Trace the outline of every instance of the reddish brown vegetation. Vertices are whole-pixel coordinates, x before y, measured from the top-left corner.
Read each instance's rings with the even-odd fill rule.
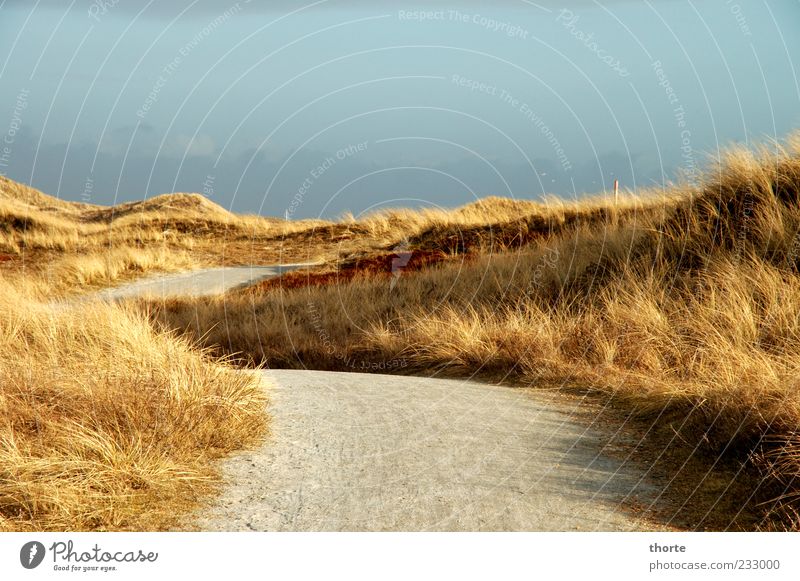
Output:
[[[451,257],[440,251],[422,250],[405,250],[394,253],[363,257],[344,262],[338,266],[337,270],[322,272],[290,272],[278,278],[266,280],[252,287],[248,288],[246,292],[257,293],[279,288],[288,290],[311,286],[323,286],[347,283],[357,277],[389,277],[419,271],[446,261],[452,261]]]

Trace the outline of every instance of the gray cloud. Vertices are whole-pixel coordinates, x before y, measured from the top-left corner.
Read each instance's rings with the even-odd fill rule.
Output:
[[[293,207],[293,218],[335,217],[346,211],[356,213],[387,207],[429,205],[450,207],[465,204],[488,195],[531,199],[547,193],[566,197],[599,190],[617,177],[626,185],[658,181],[660,173],[635,154],[631,160],[622,152],[608,152],[595,159],[576,159],[574,169],[567,175],[555,159],[532,159],[538,178],[530,166],[518,160],[494,160],[494,165],[503,179],[474,159],[463,158],[412,169],[400,164],[380,163],[356,156],[334,164],[316,180],[309,171],[335,156],[335,152],[306,149],[296,152],[291,163],[282,166],[287,154],[273,159],[250,150],[216,163],[216,156],[179,138],[158,156],[149,137],[129,153],[119,147],[103,147],[99,153],[95,144],[46,144],[38,148],[36,134],[24,129],[15,143],[13,165],[7,177],[28,183],[33,174],[33,186],[62,198],[108,205],[174,191],[205,193],[216,202],[235,211],[280,216]],[[113,132],[125,141],[132,127],[121,127]],[[64,173],[49,171],[64,165]],[[189,156],[182,161],[183,152],[188,149]],[[612,176],[611,168],[623,171]]]

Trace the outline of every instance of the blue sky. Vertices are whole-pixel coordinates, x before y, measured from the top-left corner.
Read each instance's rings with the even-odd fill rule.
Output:
[[[425,4],[331,0],[314,4],[293,1],[247,2],[108,0],[82,1],[0,0],[0,147],[0,172],[62,198],[109,204],[175,191],[200,191],[229,209],[298,218],[363,212],[389,206],[455,206],[490,194],[532,199],[551,193],[569,198],[608,188],[616,177],[628,188],[661,187],[682,173],[693,179],[705,160],[730,143],[782,137],[800,125],[800,90],[796,60],[800,53],[800,2],[788,1],[537,2],[429,2]]]

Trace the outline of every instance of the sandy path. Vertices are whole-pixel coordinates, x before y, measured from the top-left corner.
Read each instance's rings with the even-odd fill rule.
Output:
[[[226,487],[213,506],[197,515],[196,526],[203,530],[307,531],[536,530],[654,530],[654,524],[640,520],[622,508],[624,498],[648,505],[658,490],[640,479],[642,472],[598,452],[603,435],[572,416],[580,404],[534,390],[509,388],[457,380],[307,371],[268,371],[273,433],[261,448],[237,454],[223,463]]]
[[[121,286],[104,290],[96,294],[96,298],[116,300],[117,299],[145,296],[160,298],[179,296],[189,296],[193,297],[220,294],[238,287],[247,286],[262,280],[275,277],[286,272],[313,264],[285,264],[272,266],[251,266],[210,268],[175,274],[149,276]]]
[[[272,434],[260,448],[234,455],[223,463],[226,486],[213,505],[196,514],[188,527],[204,530],[309,531],[374,530],[500,530],[509,531],[558,530],[653,530],[657,527],[634,516],[627,506],[649,504],[659,491],[644,478],[640,467],[625,464],[601,452],[608,435],[603,430],[589,426],[581,403],[539,390],[502,387],[466,381],[348,373],[276,370],[265,372],[269,391]],[[181,274],[156,276],[104,291],[99,296],[109,299],[143,296],[197,296],[221,293],[304,265],[205,269]]]

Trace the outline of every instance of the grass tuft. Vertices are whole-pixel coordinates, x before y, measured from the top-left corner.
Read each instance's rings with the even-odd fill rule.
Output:
[[[185,339],[154,331],[142,315],[128,307],[97,303],[57,308],[2,283],[0,297],[0,530],[159,530],[173,525],[177,516],[214,488],[219,477],[211,461],[233,450],[255,443],[265,431],[265,395],[258,379],[200,353]]]
[[[415,224],[403,252],[441,253],[446,257],[417,270],[375,273],[373,266],[354,276],[349,262],[339,269],[348,276],[308,277],[309,284],[271,284],[219,298],[170,301],[153,314],[165,327],[187,333],[220,353],[237,352],[276,367],[480,374],[536,385],[553,385],[594,390],[658,431],[670,432],[689,449],[703,452],[713,467],[717,459],[742,461],[760,480],[751,493],[795,525],[800,498],[800,447],[796,444],[800,417],[800,138],[792,137],[782,146],[773,144],[754,151],[734,149],[709,169],[699,187],[678,186],[660,196],[655,193],[615,205],[610,199],[545,205],[488,199],[448,215],[419,213],[415,219],[401,213],[368,219],[361,227],[385,232],[398,223]]]

